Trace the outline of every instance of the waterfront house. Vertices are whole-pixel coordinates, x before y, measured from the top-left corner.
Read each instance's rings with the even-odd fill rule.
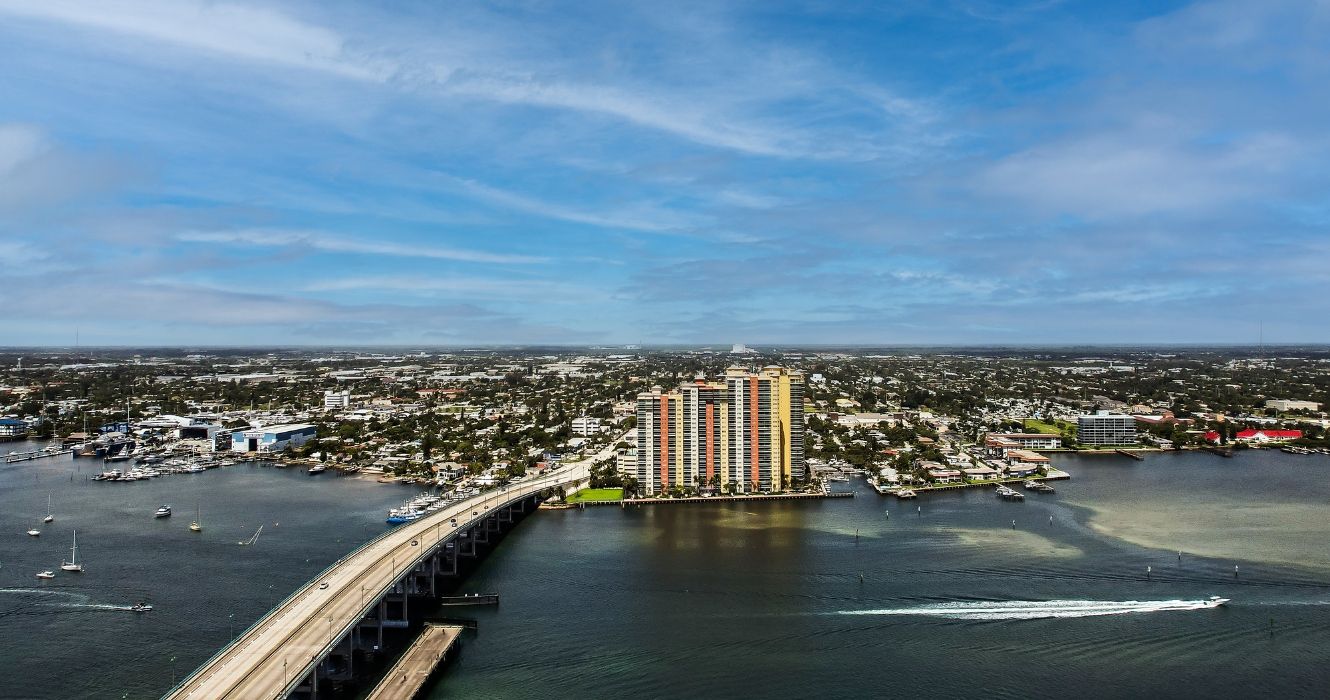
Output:
[[[987,480],[997,478],[998,474],[997,470],[987,466],[980,466],[963,469],[961,471],[967,479],[974,480]]]
[[[943,469],[930,469],[927,473],[932,482],[940,484],[960,482],[962,474],[959,470]]]

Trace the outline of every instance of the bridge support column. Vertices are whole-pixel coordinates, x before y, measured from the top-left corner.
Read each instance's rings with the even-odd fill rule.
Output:
[[[382,650],[384,646],[384,623],[387,612],[386,598],[379,602],[378,607],[377,630],[377,646],[378,650]]]

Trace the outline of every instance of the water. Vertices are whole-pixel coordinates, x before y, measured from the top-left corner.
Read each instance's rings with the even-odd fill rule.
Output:
[[[1055,460],[1077,476],[1052,495],[1029,494],[1023,503],[1003,502],[984,490],[929,494],[907,505],[856,486],[857,498],[813,503],[730,504],[550,512],[523,523],[466,583],[470,590],[503,592],[501,608],[476,614],[481,627],[432,693],[431,698],[585,697],[1068,697],[1326,697],[1330,686],[1330,573],[1314,565],[1325,557],[1330,525],[1323,474],[1330,459],[1261,452],[1226,460],[1209,454],[1151,455],[1144,463],[1118,457]],[[1262,558],[1202,557],[1178,543],[1199,531],[1198,547],[1256,536],[1276,544]],[[1218,533],[1190,520],[1212,503],[1225,508],[1244,499],[1265,505],[1258,518],[1289,533],[1259,533],[1250,523],[1251,509],[1206,516],[1226,523]],[[1111,535],[1111,528],[1147,511],[1164,532],[1154,536],[1169,547],[1147,548]],[[1207,609],[1204,602],[1214,594],[1234,599],[1227,608]],[[1301,555],[1313,566],[1292,568],[1278,562]],[[1305,521],[1305,505],[1318,501],[1319,517]],[[1112,519],[1087,507],[1097,502],[1110,507]]]
[[[1010,504],[982,491],[929,494],[907,505],[855,485],[856,499],[547,511],[525,519],[463,586],[464,591],[502,593],[501,606],[467,611],[480,621],[479,633],[464,635],[461,655],[431,692],[431,698],[601,697],[962,697],[1317,696],[1330,690],[1330,567],[1322,567],[1330,526],[1321,476],[1330,459],[1265,452],[1225,460],[1208,454],[1155,455],[1140,463],[1122,458],[1058,459],[1077,478],[1056,484],[1059,493]],[[0,697],[155,697],[169,687],[171,655],[180,674],[193,669],[226,641],[231,612],[238,631],[327,564],[382,529],[382,511],[413,489],[260,467],[238,467],[131,484],[70,482],[73,461],[0,466]],[[32,573],[58,564],[75,524],[89,573],[39,583]],[[44,514],[47,490],[54,491],[57,518],[36,542],[21,534]],[[204,499],[204,534],[187,532],[195,498]],[[153,522],[150,511],[165,501],[176,506],[174,518]],[[261,523],[266,529],[257,548],[235,546]],[[122,610],[140,598],[158,606],[146,616]],[[1234,599],[1226,609],[1203,608],[1212,594]]]
[[[67,456],[0,466],[0,698],[156,698],[171,686],[173,674],[187,674],[291,591],[351,549],[384,529],[383,512],[419,489],[332,475],[309,476],[302,470],[242,465],[130,483],[91,482],[86,477],[101,470],[101,461]],[[81,575],[61,572],[58,565],[69,556],[73,529],[78,531],[79,557],[87,569]],[[236,542],[249,538],[261,524],[264,532],[255,547],[241,547]],[[0,444],[0,452],[32,450],[34,443]],[[173,517],[153,519],[153,513],[161,504],[173,505]],[[52,494],[54,522],[43,525],[48,493]],[[155,606],[144,615],[127,609],[140,600]],[[203,532],[187,530],[201,506]],[[38,580],[36,571],[55,569],[55,579]],[[31,526],[41,530],[40,538],[24,535]]]

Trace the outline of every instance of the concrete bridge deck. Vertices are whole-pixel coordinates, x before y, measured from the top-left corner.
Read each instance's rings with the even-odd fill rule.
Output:
[[[544,490],[581,483],[589,478],[588,462],[570,464],[537,479],[484,493],[388,531],[344,557],[282,602],[164,697],[172,700],[233,698],[237,699],[284,698],[308,680],[309,695],[318,695],[318,664],[377,607],[382,618],[389,592],[401,589],[405,606],[405,579],[418,565],[440,552],[449,541],[466,541],[458,534],[470,531],[474,539],[498,512],[521,505]]]
[[[412,700],[417,694],[460,635],[462,628],[458,626],[427,624],[405,653],[367,697],[366,700]]]

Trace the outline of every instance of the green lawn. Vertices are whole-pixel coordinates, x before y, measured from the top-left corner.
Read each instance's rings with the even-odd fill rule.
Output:
[[[1065,421],[1058,421],[1057,425],[1052,424],[1036,419],[1026,419],[1024,422],[1025,429],[1040,433],[1058,435],[1068,431],[1074,431],[1075,426]]]
[[[585,489],[578,492],[567,497],[566,502],[570,503],[591,502],[614,502],[621,501],[623,497],[623,488],[599,488],[597,489]]]

